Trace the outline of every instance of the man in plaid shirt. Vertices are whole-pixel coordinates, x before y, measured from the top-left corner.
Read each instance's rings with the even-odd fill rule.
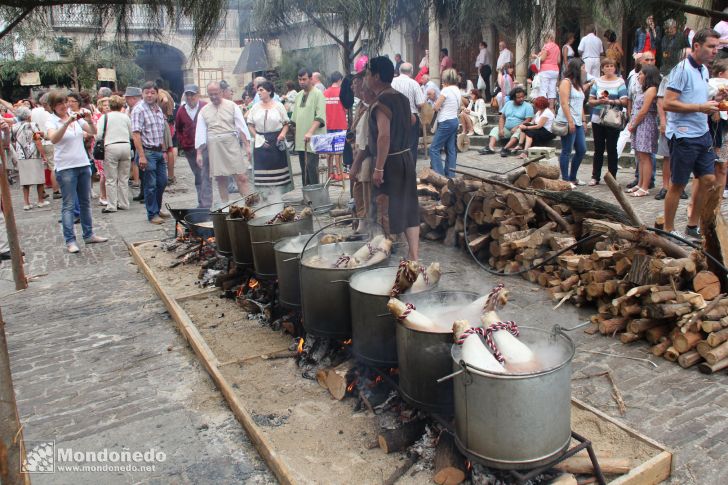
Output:
[[[139,168],[143,170],[144,186],[144,198],[148,220],[154,224],[162,224],[169,214],[161,211],[162,205],[162,199],[167,182],[167,165],[163,155],[165,149],[164,144],[166,121],[164,114],[157,103],[158,95],[158,90],[153,82],[146,82],[142,89],[143,102],[136,104],[132,111],[131,118],[134,144],[139,157]]]

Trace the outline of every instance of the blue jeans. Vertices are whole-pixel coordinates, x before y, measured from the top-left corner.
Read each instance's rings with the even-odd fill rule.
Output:
[[[649,186],[654,186],[655,182],[656,170],[656,154],[651,154],[652,168],[652,174],[650,184]],[[635,174],[635,180],[639,180],[639,161],[635,158],[636,165]]]
[[[586,152],[586,144],[584,130],[583,126],[576,126],[575,133],[567,133],[567,135],[561,137],[562,148],[559,160],[562,179],[571,182],[575,182],[577,178],[577,172]],[[572,147],[575,152],[570,164]]]
[[[454,170],[456,167],[457,158],[456,143],[457,131],[459,123],[457,118],[439,122],[429,150],[431,162],[431,168],[437,173],[451,178],[455,176]],[[446,154],[445,168],[443,170],[443,161],[440,152],[444,146]]]
[[[80,209],[80,216],[83,238],[87,239],[93,236],[91,204],[91,168],[87,165],[85,166],[61,170],[57,172],[57,179],[60,186],[62,197],[62,214],[61,214],[63,234],[66,244],[76,242],[76,238],[74,228],[74,206],[77,201]]]
[[[162,152],[151,151],[145,150],[145,156],[147,160],[147,165],[144,171],[144,198],[148,220],[158,216],[162,205],[162,199],[167,183],[167,165]]]

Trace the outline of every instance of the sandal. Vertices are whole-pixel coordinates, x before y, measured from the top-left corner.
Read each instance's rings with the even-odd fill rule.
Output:
[[[630,195],[632,197],[644,197],[649,195],[649,191],[641,188],[637,187],[637,189],[631,192]]]
[[[640,187],[636,185],[630,188],[625,189],[625,193],[631,194],[631,193],[635,192],[640,189]]]
[[[588,185],[591,186],[595,186],[599,184],[599,181],[597,179],[593,178],[589,181]]]
[[[517,145],[514,149],[514,151],[522,151],[524,150],[523,146],[519,145]]]

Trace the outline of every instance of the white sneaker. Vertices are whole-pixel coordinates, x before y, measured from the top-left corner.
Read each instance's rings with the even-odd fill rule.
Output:
[[[689,239],[688,236],[684,233],[678,230],[677,230],[670,231],[670,235],[671,234],[682,239]]]
[[[31,205],[24,205],[23,208],[23,210],[27,211],[32,210],[33,206]]]
[[[99,198],[99,204],[102,206],[106,206],[108,205],[108,201],[105,199]]]
[[[78,245],[75,242],[67,244],[67,248],[68,252],[73,254],[78,253],[80,249],[79,249]]]
[[[39,202],[37,205],[38,208],[41,208],[46,207],[50,205],[50,202],[48,201],[42,201],[44,202]]]

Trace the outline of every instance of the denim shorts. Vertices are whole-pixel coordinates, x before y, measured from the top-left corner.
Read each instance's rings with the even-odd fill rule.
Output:
[[[671,162],[671,181],[678,185],[688,185],[691,173],[698,177],[715,173],[715,165],[717,158],[712,146],[712,137],[708,131],[704,135],[694,138],[677,138],[673,136],[669,141]]]

